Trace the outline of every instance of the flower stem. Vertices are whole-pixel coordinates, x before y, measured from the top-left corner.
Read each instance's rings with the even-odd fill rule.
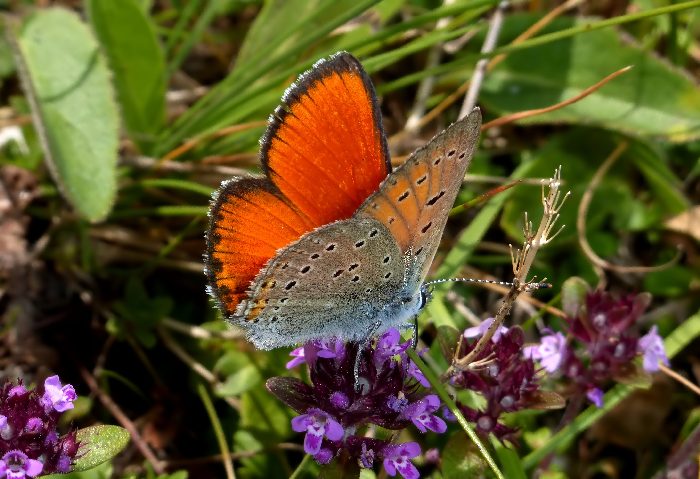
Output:
[[[305,469],[309,461],[311,460],[312,456],[308,454],[306,454],[295,470],[289,477],[289,479],[296,479],[301,476],[300,475]]]
[[[455,416],[459,424],[475,445],[498,479],[505,479],[502,473],[484,445],[474,430],[469,424],[461,413],[454,401],[450,396],[445,388],[433,371],[429,368],[412,348],[405,350],[409,357],[421,371],[444,403]]]
[[[210,418],[214,431],[222,456],[222,462],[226,472],[227,479],[234,479],[236,478],[228,446],[222,426],[219,420],[210,397],[207,392],[206,388],[202,383],[198,383],[197,388],[198,393]]]

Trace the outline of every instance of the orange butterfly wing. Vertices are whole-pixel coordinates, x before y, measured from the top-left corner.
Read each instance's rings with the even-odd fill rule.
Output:
[[[317,227],[352,216],[363,201],[375,191],[391,169],[379,108],[371,81],[359,62],[348,53],[338,53],[328,60],[320,61],[287,90],[280,105],[271,116],[267,130],[261,140],[261,159],[266,178],[233,180],[223,183],[212,204],[207,240],[206,267],[211,292],[226,316],[232,316],[240,302],[247,297],[250,284],[261,269],[279,250]]]

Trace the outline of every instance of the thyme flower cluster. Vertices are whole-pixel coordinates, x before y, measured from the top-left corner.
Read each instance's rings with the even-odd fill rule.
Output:
[[[73,402],[77,396],[72,385],[62,385],[58,376],[52,376],[46,379],[41,390],[28,390],[21,382],[17,384],[5,383],[0,390],[0,479],[15,479],[32,478],[40,475],[69,472],[76,457],[80,445],[76,439],[75,430],[61,436],[57,433],[57,424],[62,414],[73,407]]]
[[[293,377],[275,377],[267,381],[268,390],[301,415],[292,419],[292,430],[305,433],[304,450],[320,464],[326,464],[337,458],[341,461],[356,461],[360,467],[370,469],[379,461],[390,476],[400,474],[406,479],[418,479],[419,472],[411,460],[421,454],[420,446],[414,441],[396,445],[389,440],[365,437],[364,433],[369,425],[375,425],[391,430],[401,430],[413,425],[421,432],[444,433],[447,427],[445,421],[436,415],[441,405],[437,395],[427,393],[424,388],[430,385],[417,367],[407,357],[405,352],[411,341],[401,342],[399,332],[392,328],[380,338],[375,345],[362,349],[355,343],[344,343],[336,340],[311,342],[292,352],[293,359],[287,364],[288,369],[303,363],[308,364],[311,385]],[[361,354],[359,373],[356,383],[354,367],[357,354]]]

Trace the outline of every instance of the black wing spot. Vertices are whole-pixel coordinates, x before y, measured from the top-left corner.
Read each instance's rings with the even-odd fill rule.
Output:
[[[390,178],[389,177],[388,182],[391,186],[395,186],[398,182],[396,178]]]
[[[284,297],[280,299],[279,298],[279,303],[282,304],[284,304],[288,302],[289,298],[288,297]]]
[[[365,245],[365,241],[363,240],[361,240],[357,242],[356,241],[355,246],[356,248],[360,248],[364,246]]]
[[[418,248],[414,254],[416,256],[420,254],[423,250],[423,247],[419,247],[421,248]]]
[[[440,163],[442,159],[443,158],[438,158],[433,162],[434,166],[438,166]]]
[[[391,258],[390,255],[386,255],[388,256],[384,257],[383,262],[384,264],[388,264]]]
[[[422,233],[426,233],[430,228],[432,225],[432,221],[430,222],[428,222],[421,230]]]
[[[274,306],[273,309],[273,311],[277,312],[278,311],[281,309],[279,306]]]
[[[317,253],[315,253],[310,256],[310,259],[314,260],[319,258],[321,256]]]
[[[388,219],[388,223],[390,224],[393,224],[395,221],[395,217],[391,217]]]
[[[427,179],[427,175],[423,175],[422,177],[417,180],[416,179],[416,184],[419,185],[420,185],[426,181]]]
[[[325,251],[332,251],[336,248],[336,244],[332,243],[328,244],[325,249],[327,250]]]
[[[444,190],[437,195],[428,200],[427,205],[431,206],[435,204],[438,200],[444,196],[445,192]]]
[[[352,263],[348,269],[348,271],[352,271],[360,266],[359,265],[358,263]]]
[[[360,280],[360,276],[357,275],[353,277],[351,281],[354,282],[358,282]]]
[[[384,276],[385,279],[389,279],[390,278],[392,274],[391,272],[387,272]]]
[[[288,282],[285,286],[285,289],[288,290],[292,289],[295,285],[296,287],[297,282],[293,280],[293,281]]]
[[[308,273],[311,269],[311,267],[310,265],[306,265],[299,271],[303,274],[304,274]]]
[[[407,198],[408,198],[409,194],[410,194],[408,190],[405,191],[405,192],[401,194],[398,198],[399,203]]]
[[[447,155],[449,157],[455,156],[456,152],[455,150],[450,150]]]
[[[466,153],[464,152],[462,152],[458,157],[460,160],[464,158]]]
[[[376,229],[370,230],[369,237],[373,238],[374,237],[378,234],[378,230]]]
[[[277,322],[278,318],[279,320],[278,316],[274,315],[276,316],[273,316],[270,320],[271,323]]]
[[[366,294],[368,294],[372,292],[372,289],[371,288],[367,288],[365,291]]]
[[[343,270],[338,270],[333,274],[333,278],[336,278],[340,276],[341,274],[342,276]]]
[[[281,267],[282,270],[287,269],[289,265],[289,263],[284,263]]]

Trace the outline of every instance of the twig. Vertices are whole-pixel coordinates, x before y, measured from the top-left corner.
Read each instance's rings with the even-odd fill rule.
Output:
[[[589,260],[594,266],[600,282],[599,287],[605,280],[604,271],[609,270],[621,273],[644,273],[664,269],[669,267],[676,263],[680,256],[679,253],[672,259],[666,263],[656,266],[628,266],[616,265],[601,258],[595,253],[587,240],[586,233],[586,218],[589,207],[593,197],[593,193],[600,183],[605,175],[614,163],[626,150],[628,146],[627,142],[623,141],[607,158],[595,173],[581,199],[577,214],[577,222],[576,222],[579,244],[583,252]]]
[[[597,90],[613,79],[622,74],[627,72],[633,68],[632,66],[626,66],[607,76],[595,84],[585,89],[580,93],[571,98],[547,107],[519,112],[493,120],[482,125],[482,131],[498,126],[526,118],[543,114],[559,109],[579,101]]]
[[[420,123],[420,119],[425,112],[426,103],[432,92],[435,82],[435,76],[432,75],[425,78],[419,83],[414,104],[408,116],[404,130],[408,132],[414,133],[418,131]],[[438,65],[442,56],[442,44],[439,43],[432,46],[428,54],[425,70],[429,69]],[[442,17],[436,24],[436,30],[440,30],[445,28],[449,23],[452,17]],[[446,6],[452,4],[456,0],[444,0],[442,5]]]
[[[217,386],[219,382],[215,375],[203,365],[189,356],[190,355],[174,341],[166,329],[161,326],[157,330],[159,335],[168,349],[174,354],[196,373],[199,375],[213,387]],[[228,403],[233,408],[240,411],[240,401],[231,397],[223,397],[222,399]]]
[[[161,158],[160,162],[171,161],[197,146],[204,141],[224,137],[231,134],[267,125],[267,121],[254,121],[224,128],[208,134],[204,134],[186,141],[178,147],[170,151]]]
[[[92,392],[112,415],[129,433],[134,444],[144,457],[151,465],[157,474],[163,474],[165,470],[164,464],[157,458],[139,432],[135,425],[122,411],[118,405],[106,394],[101,390],[94,376],[86,369],[81,366],[80,371],[81,375]]]
[[[473,74],[470,80],[469,87],[459,114],[459,118],[463,118],[471,112],[475,106],[478,96],[489,62],[489,58],[482,58],[477,63]],[[501,1],[497,7],[489,23],[489,28],[483,45],[481,51],[482,54],[487,54],[495,49],[503,22],[504,16],[504,12],[508,5],[508,1]]]
[[[663,364],[659,364],[659,367],[662,372],[687,388],[693,392],[700,397],[700,387],[689,380]]]
[[[469,368],[485,347],[502,324],[519,294],[530,289],[530,283],[526,279],[530,268],[539,249],[554,239],[565,225],[553,232],[553,227],[559,217],[559,211],[569,195],[569,191],[562,197],[560,190],[561,182],[561,166],[555,172],[547,185],[542,185],[543,216],[536,233],[532,224],[525,215],[523,248],[514,252],[511,245],[511,254],[514,277],[512,286],[502,301],[491,325],[485,333],[479,339],[472,350],[462,359],[454,358],[452,367],[463,370]],[[545,187],[549,188],[545,195]]]
[[[199,326],[181,322],[170,318],[163,318],[160,324],[172,330],[186,335],[195,339],[221,339],[230,340],[243,338],[245,334],[242,330],[232,329],[228,329],[224,331],[211,331]]]
[[[172,172],[209,172],[228,177],[246,175],[250,172],[242,168],[214,165],[204,165],[199,163],[164,161],[144,156],[125,156],[120,159],[120,164],[147,170],[157,169],[161,171]]]
[[[515,39],[510,45],[516,45],[525,41],[533,36],[566,10],[580,3],[580,0],[565,2],[561,7],[555,8],[551,12],[529,28]],[[451,105],[465,94],[470,86],[470,79],[455,91],[438,104],[438,105],[421,118],[418,127],[419,128],[427,124],[438,116]],[[493,58],[488,66],[489,70],[502,61],[506,57],[502,54]],[[397,141],[406,132],[402,132],[392,137],[391,142]]]

